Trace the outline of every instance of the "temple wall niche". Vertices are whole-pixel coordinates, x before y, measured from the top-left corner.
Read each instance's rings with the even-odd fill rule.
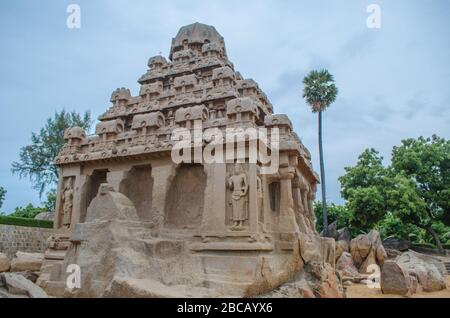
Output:
[[[277,214],[278,215],[280,211],[280,194],[281,196],[280,189],[280,182],[278,181],[274,181],[269,184],[269,193],[270,207],[272,212]]]
[[[227,227],[233,230],[242,230],[248,228],[250,219],[249,202],[249,167],[248,163],[237,164],[235,163],[228,163],[226,166],[226,172],[227,176],[226,181],[227,185],[226,198],[226,216],[225,223]],[[247,190],[244,189],[244,183],[238,179],[231,179],[236,177],[242,173],[245,173],[245,182],[247,185]],[[240,198],[238,197],[233,198],[233,193],[236,197],[236,193],[242,193]],[[240,225],[235,225],[238,220]],[[232,211],[237,208],[240,211]],[[247,192],[244,196],[243,192]],[[239,202],[235,202],[237,198]]]
[[[195,228],[201,224],[204,205],[204,193],[206,186],[206,175],[204,172],[203,166],[199,164],[182,164],[177,168],[176,175],[172,182],[167,195],[166,205],[165,209],[166,213],[165,224],[167,227],[178,228]]]
[[[107,182],[107,176],[108,170],[94,170],[90,176],[88,176],[87,180],[83,187],[82,186],[81,201],[80,218],[80,222],[84,222],[86,218],[87,210],[91,202],[95,197],[97,195],[100,184]]]
[[[150,220],[152,216],[151,214],[153,181],[151,166],[149,165],[144,165],[140,166],[133,166],[129,172],[127,172],[126,176],[120,184],[119,191],[129,198],[133,203],[136,209],[138,216],[141,220]]]

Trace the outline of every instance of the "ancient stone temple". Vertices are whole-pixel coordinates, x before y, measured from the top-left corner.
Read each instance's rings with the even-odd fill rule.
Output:
[[[196,23],[181,28],[172,43],[168,60],[162,56],[149,58],[147,71],[139,79],[140,88],[138,96],[133,96],[128,88],[119,88],[111,94],[111,106],[99,119],[94,135],[88,135],[78,126],[65,131],[66,145],[55,160],[60,172],[53,236],[49,240],[41,275],[38,282],[49,294],[70,297],[84,296],[97,297],[148,296],[249,296],[267,293],[299,276],[311,263],[334,272],[334,240],[319,237],[315,229],[315,219],[312,207],[318,178],[312,168],[310,155],[294,131],[287,115],[273,114],[273,106],[254,80],[243,78],[228,59],[224,39],[212,26]],[[200,160],[174,160],[174,148],[184,137],[176,139],[173,134],[181,129],[193,134],[210,130],[225,134],[231,128],[269,128],[268,140],[279,139],[275,150],[268,141],[269,153],[277,155],[277,165],[271,173],[264,172],[268,163],[250,160],[249,150],[242,157],[207,162]],[[192,153],[205,151],[213,143],[206,133],[192,139]],[[77,287],[68,287],[66,281],[71,263],[79,266],[81,281]],[[247,151],[251,143],[247,137],[242,145]],[[228,143],[224,141],[213,146]]]

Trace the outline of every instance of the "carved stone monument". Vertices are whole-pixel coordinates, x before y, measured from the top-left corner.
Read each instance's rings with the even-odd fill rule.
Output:
[[[65,134],[66,144],[55,160],[60,176],[56,208],[54,233],[50,239],[38,284],[51,295],[72,297],[179,296],[247,296],[267,293],[295,277],[309,266],[333,272],[320,277],[334,277],[334,240],[318,237],[312,204],[319,179],[312,168],[310,154],[293,130],[287,115],[274,114],[272,104],[254,80],[243,78],[228,59],[223,37],[211,26],[195,23],[181,28],[172,43],[168,59],[158,55],[149,59],[147,72],[139,78],[140,89],[138,96],[133,96],[128,88],[119,88],[111,94],[111,106],[99,119],[94,135],[88,135],[79,127],[69,128]],[[207,162],[200,160],[173,160],[173,151],[178,141],[192,145],[192,154],[204,153],[214,148],[213,155],[218,156],[217,145],[226,145],[226,141],[215,142],[211,136],[195,137],[200,124],[200,133],[209,130],[225,133],[229,129],[265,128],[270,130],[268,145],[278,137],[279,145],[268,150],[278,155],[276,169],[267,174],[267,164],[258,160],[252,161],[248,151],[238,160],[225,158],[223,162]],[[71,263],[80,266],[80,286],[72,288],[66,284]],[[180,129],[188,133],[177,141],[173,135]],[[243,144],[243,150],[248,150],[252,141],[247,138]]]

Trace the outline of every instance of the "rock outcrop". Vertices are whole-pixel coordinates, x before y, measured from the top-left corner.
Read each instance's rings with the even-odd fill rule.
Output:
[[[384,294],[395,294],[405,296],[411,296],[416,292],[417,288],[417,279],[409,274],[403,267],[394,261],[389,260],[384,263],[380,281],[381,289]]]
[[[27,253],[18,251],[16,254],[16,256],[11,262],[11,267],[10,271],[13,272],[36,271],[40,271],[44,257],[43,253]]]
[[[350,252],[356,267],[358,268],[359,272],[364,274],[369,273],[368,268],[371,265],[377,265],[381,268],[387,256],[386,252],[384,248],[378,231],[372,229],[368,234],[364,235],[364,234],[359,235],[350,242]]]
[[[54,217],[54,212],[41,212],[35,216],[35,219],[40,220],[44,220],[53,221]]]
[[[442,263],[433,259],[432,257],[417,253],[412,251],[408,251],[399,256],[396,263],[409,273],[409,274],[417,279],[423,290],[427,292],[438,291],[446,288],[445,276],[445,272]],[[438,268],[441,267],[441,270]]]
[[[347,252],[343,252],[336,264],[336,270],[340,273],[341,277],[347,277],[351,278],[359,276],[359,273],[357,268],[355,267],[351,254]]]
[[[399,251],[406,251],[410,249],[412,245],[411,242],[393,237],[390,237],[384,240],[383,241],[383,246],[387,249],[391,249]]]
[[[10,267],[10,261],[5,253],[0,253],[0,273],[9,271]]]
[[[44,290],[26,278],[22,275],[14,273],[2,273],[0,276],[0,297],[8,297],[23,296],[31,298],[47,298],[48,296]]]
[[[445,268],[442,262],[431,256],[425,255],[411,251],[409,251],[402,254],[394,260],[386,261],[381,272],[381,288],[383,293],[392,294],[397,294],[405,296],[410,296],[418,290],[422,290],[427,292],[438,291],[446,288],[445,275]]]

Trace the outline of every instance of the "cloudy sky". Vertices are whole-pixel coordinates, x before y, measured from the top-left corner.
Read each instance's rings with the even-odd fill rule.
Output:
[[[11,163],[18,159],[19,149],[29,142],[31,133],[38,130],[54,112],[63,108],[80,111],[90,110],[95,118],[107,109],[111,92],[117,87],[129,87],[135,96],[140,88],[136,80],[145,72],[148,58],[161,52],[167,57],[171,40],[181,26],[197,21],[215,26],[224,37],[230,59],[244,77],[255,79],[271,100],[277,113],[288,113],[301,139],[312,152],[314,166],[318,171],[317,120],[301,97],[301,80],[311,69],[326,68],[334,74],[340,91],[338,98],[324,116],[324,145],[329,201],[342,202],[338,177],[343,174],[345,166],[353,165],[358,155],[367,147],[375,147],[389,160],[391,148],[405,138],[436,134],[450,139],[450,35],[450,1],[424,1],[415,0],[267,1],[263,0],[245,1],[216,0],[196,1],[57,0],[35,1],[0,1],[0,112],[1,116],[0,135],[0,184],[8,191],[2,211],[11,213],[17,205],[40,204],[39,197],[28,181],[11,174]],[[75,3],[81,7],[81,29],[67,29],[67,5]],[[374,3],[381,7],[381,29],[367,28],[367,6]]]

